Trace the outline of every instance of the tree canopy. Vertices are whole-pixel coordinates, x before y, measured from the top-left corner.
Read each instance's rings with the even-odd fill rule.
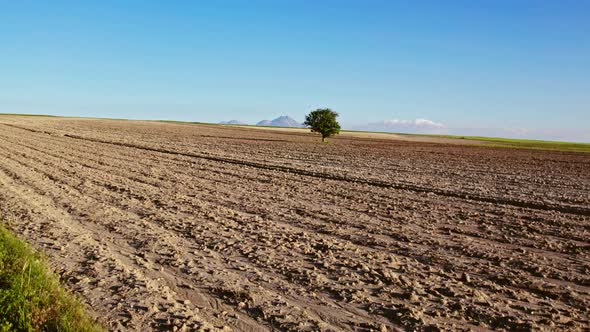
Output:
[[[328,108],[323,109],[318,109],[309,113],[304,121],[304,125],[310,127],[312,132],[316,132],[322,134],[322,142],[324,142],[326,138],[334,135],[339,133],[340,129],[340,125],[336,119],[339,115],[335,112]]]

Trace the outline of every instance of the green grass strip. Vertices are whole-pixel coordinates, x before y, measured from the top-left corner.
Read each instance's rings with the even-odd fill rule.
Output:
[[[65,291],[59,284],[58,279],[49,269],[43,257],[24,242],[0,225],[0,331],[105,331],[102,327],[90,318],[85,312],[84,306],[72,295]]]
[[[489,146],[500,147],[506,147],[526,149],[552,150],[570,152],[590,152],[590,143],[583,143],[541,140],[523,139],[501,138],[492,137],[470,136],[444,135],[428,135],[428,136],[459,139],[476,140],[490,143]]]
[[[9,113],[0,113],[0,116],[13,116],[32,117],[58,117],[53,115],[39,114],[27,114]]]

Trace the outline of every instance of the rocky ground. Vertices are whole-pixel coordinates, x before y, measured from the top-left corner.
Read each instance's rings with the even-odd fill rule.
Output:
[[[522,150],[344,136],[324,145],[312,134],[231,127],[153,122],[2,116],[0,120],[0,216],[21,236],[45,252],[62,279],[111,330],[362,331],[398,331],[585,330],[589,329],[590,285],[590,154]]]

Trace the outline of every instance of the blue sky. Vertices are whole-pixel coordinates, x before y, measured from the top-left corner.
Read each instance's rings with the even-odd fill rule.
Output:
[[[147,119],[172,119],[214,122],[233,119],[251,122],[287,114],[301,121],[306,113],[317,107],[330,107],[341,114],[340,122],[349,128],[393,127],[402,122],[407,130],[432,130],[406,124],[425,119],[442,125],[434,129],[444,132],[590,141],[590,1],[491,1],[211,1],[0,1],[0,112],[44,113],[48,114]]]

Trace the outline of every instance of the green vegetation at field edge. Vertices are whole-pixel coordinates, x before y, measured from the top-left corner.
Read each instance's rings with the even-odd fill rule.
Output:
[[[525,149],[531,149],[550,150],[570,152],[590,152],[590,143],[563,142],[557,141],[536,140],[528,139],[497,138],[493,137],[471,136],[446,135],[423,135],[428,136],[445,138],[460,139],[475,140],[485,142],[490,142],[485,146],[518,148]]]
[[[0,331],[105,331],[102,327],[91,319],[85,312],[84,306],[60,286],[57,277],[50,272],[43,257],[1,225],[0,226]]]
[[[14,116],[33,117],[57,117],[59,116],[40,114],[27,114],[9,113],[0,113],[0,116]]]

